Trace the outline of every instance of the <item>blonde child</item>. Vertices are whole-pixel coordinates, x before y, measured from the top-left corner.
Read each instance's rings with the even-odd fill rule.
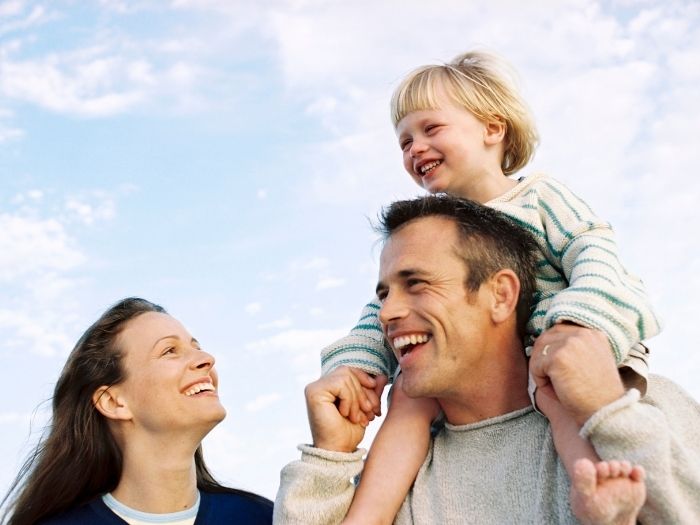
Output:
[[[656,334],[660,328],[641,283],[621,266],[611,226],[594,215],[588,206],[558,182],[540,173],[517,179],[508,177],[524,167],[533,155],[538,138],[529,110],[512,83],[507,66],[493,55],[469,51],[447,64],[422,66],[409,74],[394,92],[391,103],[391,114],[401,150],[405,169],[418,185],[433,193],[445,193],[479,202],[504,212],[535,235],[541,251],[537,274],[537,289],[524,343],[537,360],[550,359],[576,342],[549,336],[548,329],[561,322],[578,326],[580,330],[594,330],[608,342],[626,386],[646,390],[647,349],[639,342]],[[391,407],[370,451],[357,492],[345,523],[391,523],[425,458],[430,442],[429,430],[439,411],[435,400],[407,398],[401,390],[400,374],[395,382]],[[420,346],[421,341],[386,341],[377,315],[381,306],[376,299],[364,308],[359,322],[350,334],[322,351],[322,367],[324,375],[344,364],[380,376],[392,377],[396,367],[396,355]],[[577,460],[599,461],[594,449],[578,435],[581,425],[559,403],[541,368],[531,370],[533,400],[550,420],[555,446],[573,482],[572,507],[583,522],[593,521],[592,496],[575,492],[582,485],[580,472],[591,470]],[[622,479],[639,480],[639,472],[626,465],[622,477],[612,476],[608,487],[613,507],[629,508],[632,522],[643,502],[643,493],[620,485]]]

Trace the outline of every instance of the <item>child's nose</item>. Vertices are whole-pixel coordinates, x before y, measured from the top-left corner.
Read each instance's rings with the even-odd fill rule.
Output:
[[[419,156],[427,150],[427,143],[423,140],[416,140],[415,138],[411,145],[410,152],[411,158],[415,158]]]

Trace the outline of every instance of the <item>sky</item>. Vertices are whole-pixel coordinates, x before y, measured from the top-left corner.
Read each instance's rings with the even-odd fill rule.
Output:
[[[542,139],[536,157],[520,174],[545,171],[567,185],[615,227],[624,264],[643,279],[665,327],[662,334],[650,340],[652,371],[668,376],[700,400],[700,361],[693,324],[700,293],[700,251],[697,247],[700,191],[700,3],[690,0],[533,0],[344,1],[340,0],[140,0],[46,1],[0,0],[0,354],[5,394],[0,401],[0,490],[3,494],[47,422],[53,385],[78,336],[110,305],[123,297],[137,295],[163,305],[216,357],[227,418],[204,441],[206,461],[221,481],[274,498],[281,468],[299,455],[295,445],[309,441],[302,387],[320,375],[319,351],[351,328],[375,287],[380,246],[370,224],[384,204],[421,193],[405,173],[387,109],[391,92],[405,73],[420,65],[445,61],[469,49],[486,49],[504,56],[518,72],[520,86],[534,113]]]

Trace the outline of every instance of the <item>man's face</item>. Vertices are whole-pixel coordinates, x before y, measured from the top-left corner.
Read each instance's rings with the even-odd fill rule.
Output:
[[[402,370],[404,391],[411,397],[427,396],[446,399],[458,395],[466,383],[479,377],[480,372],[488,365],[488,356],[484,353],[492,328],[488,296],[483,285],[477,292],[469,292],[465,286],[467,271],[465,263],[457,254],[459,238],[456,224],[450,219],[439,217],[429,217],[415,220],[402,227],[389,238],[382,252],[377,292],[382,304],[380,319],[386,336],[394,351]]]

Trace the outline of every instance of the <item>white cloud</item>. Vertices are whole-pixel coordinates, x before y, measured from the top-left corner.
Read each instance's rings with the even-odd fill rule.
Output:
[[[250,315],[254,315],[258,313],[262,310],[262,306],[261,303],[257,302],[247,304],[244,308],[244,311]]]
[[[151,82],[144,78],[144,65],[142,61],[132,61],[113,56],[98,56],[101,50],[94,49],[71,55],[53,55],[46,58],[32,61],[15,61],[5,60],[0,63],[0,91],[8,97],[31,102],[52,111],[87,116],[100,116],[111,115],[125,111],[143,100],[145,96],[145,90]]]
[[[275,393],[266,394],[258,396],[254,399],[244,405],[244,410],[251,413],[255,413],[260,411],[268,407],[273,404],[282,399],[282,397],[279,393],[273,392]]]
[[[90,192],[85,192],[80,195],[73,196],[66,198],[65,207],[70,217],[76,218],[80,222],[87,225],[91,225],[98,221],[110,220],[116,215],[116,209],[114,201],[111,196],[101,191],[94,191]]]
[[[344,278],[325,277],[319,280],[316,285],[316,290],[323,290],[341,287],[345,285],[346,281]]]
[[[14,349],[22,352],[27,351],[42,356],[51,356],[64,354],[71,349],[74,342],[67,334],[67,325],[70,320],[69,315],[66,311],[66,318],[62,318],[63,312],[53,304],[51,310],[47,311],[42,308],[24,306],[19,309],[0,309],[0,327],[3,331],[5,339],[3,345],[7,348]]]
[[[85,261],[85,256],[75,245],[73,240],[66,231],[63,225],[55,219],[40,219],[28,217],[24,217],[3,213],[0,217],[0,282],[10,282],[22,277],[39,272],[64,271],[74,269]]]
[[[105,192],[85,192],[82,201],[71,198],[66,199],[67,216],[63,209],[56,213],[56,196],[50,191],[34,187],[16,195],[9,200],[18,209],[0,213],[0,294],[5,299],[0,306],[0,330],[3,334],[3,346],[7,349],[32,353],[43,356],[63,355],[72,347],[80,314],[80,306],[76,301],[76,293],[85,286],[85,278],[76,276],[88,259],[76,238],[77,231],[71,229],[72,218],[78,218],[80,223],[85,224],[112,216],[114,205]],[[48,216],[48,210],[54,209],[54,216]],[[98,199],[88,205],[88,198]]]
[[[337,329],[324,329],[314,330],[294,329],[282,332],[273,336],[248,343],[245,349],[264,355],[282,353],[287,354],[295,368],[307,374],[311,371],[318,369],[320,361],[319,355],[320,349],[335,341],[347,333],[347,329],[343,330]]]
[[[256,327],[261,330],[278,329],[287,328],[293,325],[293,320],[289,317],[284,317],[279,319],[260,324]]]

